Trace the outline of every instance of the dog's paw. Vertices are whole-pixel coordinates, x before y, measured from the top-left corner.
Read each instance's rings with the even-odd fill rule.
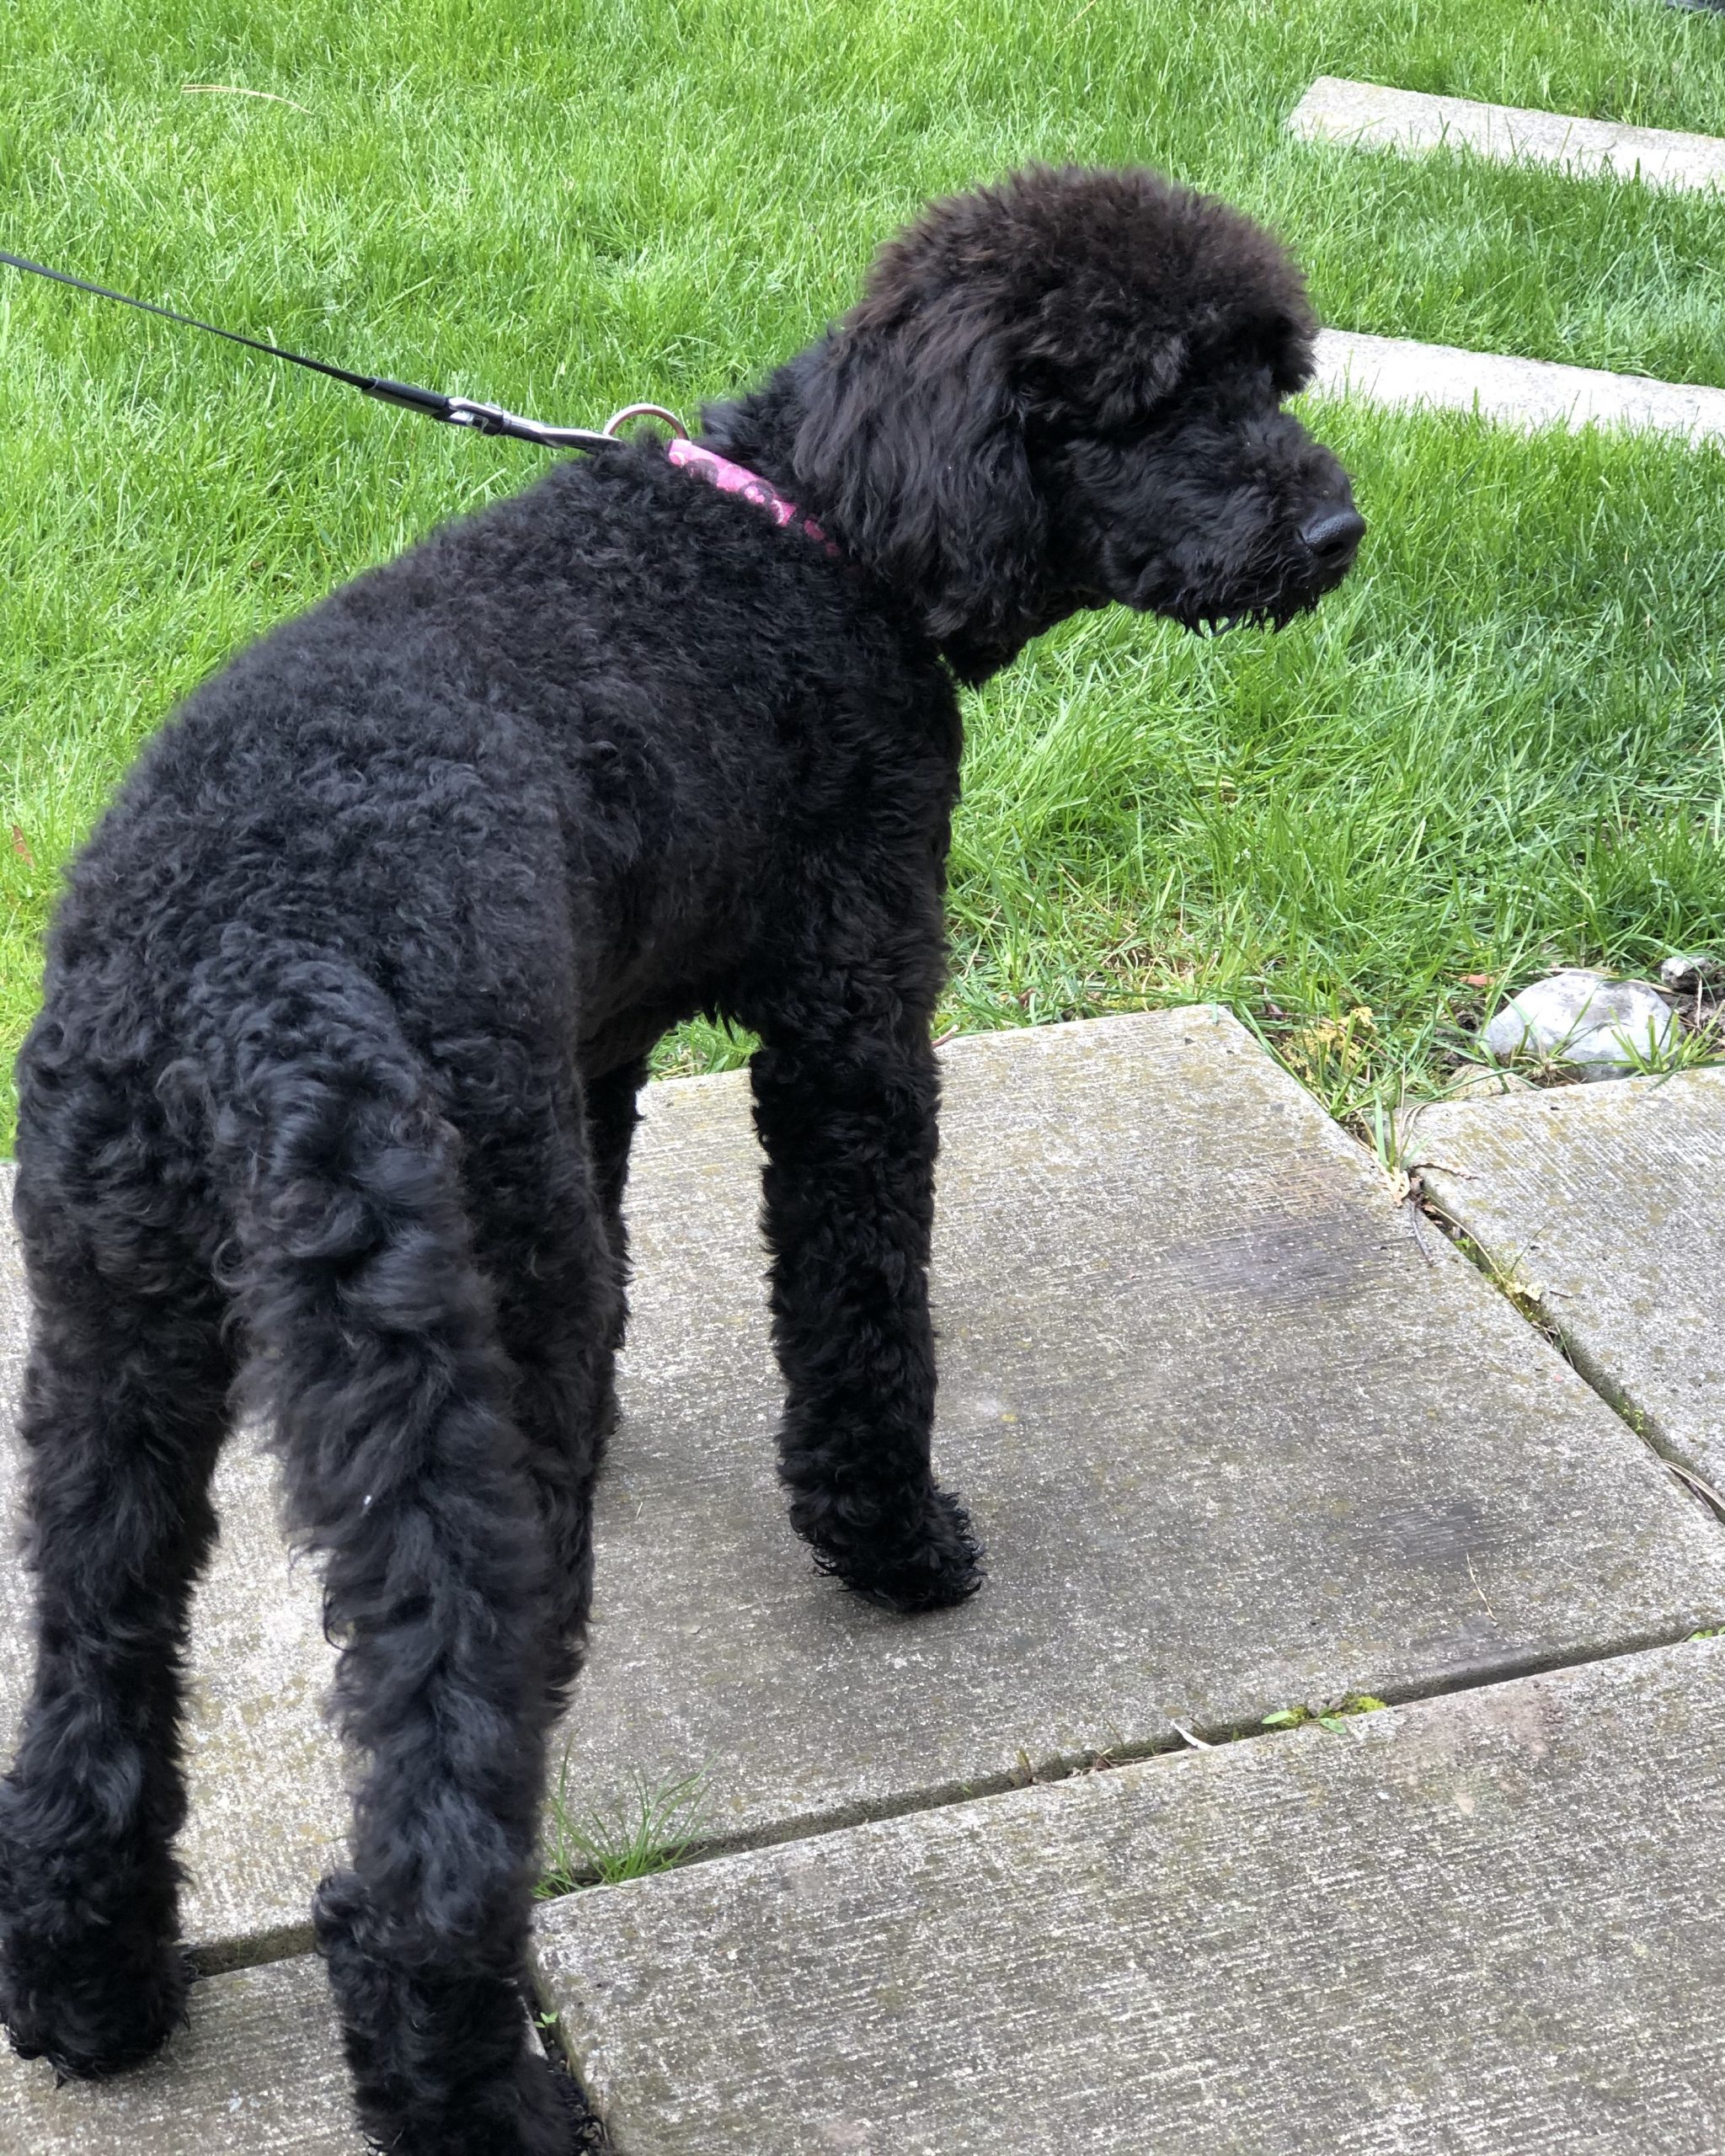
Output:
[[[45,2058],[61,2079],[96,2079],[126,2071],[152,2057],[184,2020],[190,1970],[177,1945],[128,1956],[66,1954],[40,1967],[14,1944],[0,1980],[0,2016],[13,2050],[23,2058]]]
[[[362,1877],[347,1871],[324,1878],[313,1904],[314,1929],[339,2014],[360,2125],[371,2146],[403,2156],[595,2156],[607,2147],[574,2080],[550,2060],[531,2035],[526,1994],[508,1962],[476,1940],[441,1935],[429,1929],[417,1903],[387,1916]]]
[[[534,2049],[521,2060],[517,2091],[521,2139],[455,2143],[465,2155],[478,2147],[519,2156],[609,2156],[612,2146],[571,2074]]]
[[[951,1494],[932,1486],[911,1534],[835,1541],[814,1536],[820,1566],[876,1604],[907,1614],[962,1604],[979,1588],[984,1577],[983,1557],[964,1506]]]
[[[551,2069],[552,2087],[563,2111],[563,2123],[568,2137],[569,2156],[612,2156],[613,2146],[601,2121],[590,2107],[578,2084],[568,2071],[554,2067]]]

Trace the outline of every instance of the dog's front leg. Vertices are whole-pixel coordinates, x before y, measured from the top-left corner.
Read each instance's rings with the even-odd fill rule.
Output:
[[[752,1066],[757,1125],[766,1150],[765,1228],[771,1250],[773,1337],[788,1389],[780,1472],[791,1493],[791,1518],[828,1569],[874,1601],[909,1611],[962,1601],[980,1582],[980,1554],[962,1506],[933,1483],[929,1460],[936,1367],[927,1291],[939,1086],[925,1017],[899,1004],[895,1019],[875,1028],[855,1024],[820,1038],[766,1036]]]

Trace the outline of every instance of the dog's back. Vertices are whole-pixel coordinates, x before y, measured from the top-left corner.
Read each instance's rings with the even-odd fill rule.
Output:
[[[72,1049],[106,1081],[145,1096],[228,1021],[226,951],[277,942],[345,957],[385,995],[416,1046],[471,1033],[594,1059],[638,1049],[694,1009],[746,999],[750,949],[794,902],[772,873],[872,793],[889,790],[906,820],[937,830],[949,805],[958,734],[950,689],[920,636],[893,634],[876,606],[795,534],[778,531],[643,446],[559,467],[526,493],[448,527],[248,649],[197,692],[146,751],[75,867],[51,937],[45,1014],[20,1060],[21,1158],[29,1161],[45,1113],[35,1075]]]

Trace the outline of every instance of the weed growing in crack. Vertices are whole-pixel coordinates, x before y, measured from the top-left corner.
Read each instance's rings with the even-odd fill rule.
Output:
[[[1567,1358],[1567,1352],[1560,1331],[1547,1307],[1544,1284],[1527,1281],[1521,1277],[1522,1251],[1501,1263],[1465,1231],[1452,1228],[1452,1240],[1493,1286],[1503,1295],[1515,1310]]]
[[[550,1899],[594,1884],[611,1885],[668,1870],[684,1861],[702,1836],[706,1822],[706,1769],[653,1785],[638,1774],[629,1792],[604,1806],[578,1812],[569,1802],[569,1757],[566,1751],[547,1808],[537,1898]]]
[[[1350,1719],[1384,1710],[1388,1703],[1373,1694],[1352,1694],[1334,1708],[1317,1709],[1301,1704],[1272,1711],[1262,1716],[1262,1726],[1266,1729],[1289,1729],[1311,1724],[1338,1733]]]

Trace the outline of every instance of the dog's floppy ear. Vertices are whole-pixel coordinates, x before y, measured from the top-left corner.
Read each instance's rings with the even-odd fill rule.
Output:
[[[1020,613],[1043,564],[1048,521],[1027,457],[1021,401],[1013,390],[1002,337],[952,310],[921,311],[881,321],[864,306],[810,353],[800,384],[802,417],[794,446],[795,473],[847,550],[915,600],[936,638],[989,633]]]

